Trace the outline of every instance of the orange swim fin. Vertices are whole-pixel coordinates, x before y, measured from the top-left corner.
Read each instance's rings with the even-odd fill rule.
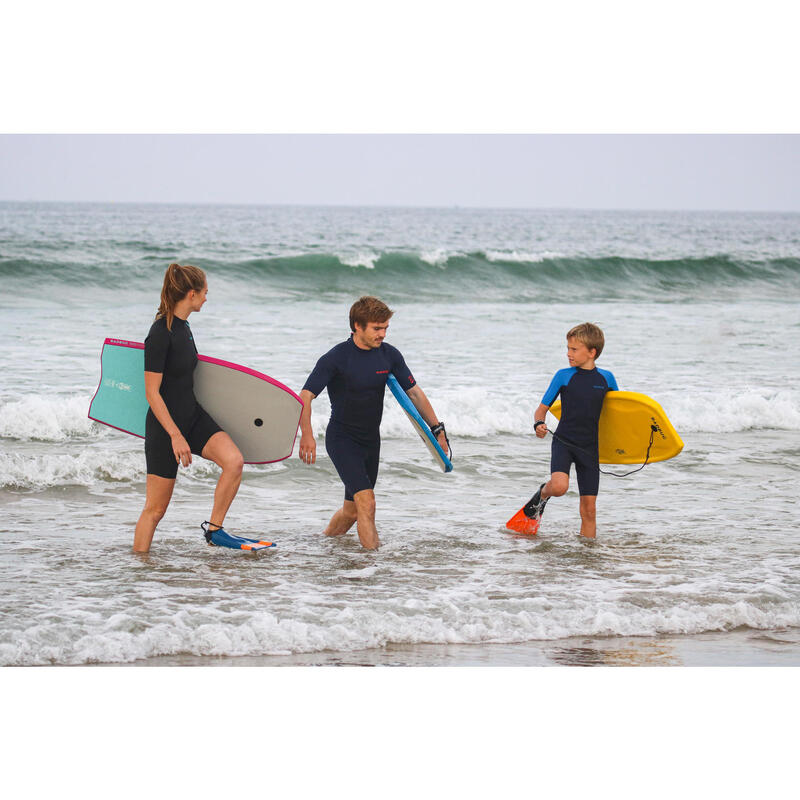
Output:
[[[542,500],[541,493],[545,484],[543,483],[528,503],[515,514],[506,524],[506,528],[524,535],[536,535],[538,531],[542,514],[549,498]]]
[[[536,535],[538,531],[540,523],[539,519],[528,517],[525,512],[525,507],[523,507],[506,522],[506,528],[520,534],[527,535]]]

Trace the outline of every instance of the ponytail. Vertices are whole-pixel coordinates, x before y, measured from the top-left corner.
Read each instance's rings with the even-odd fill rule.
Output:
[[[177,263],[171,263],[168,267],[164,277],[159,308],[155,319],[166,318],[167,327],[171,332],[175,306],[191,291],[202,291],[206,284],[206,275],[200,268],[189,265],[181,265]]]

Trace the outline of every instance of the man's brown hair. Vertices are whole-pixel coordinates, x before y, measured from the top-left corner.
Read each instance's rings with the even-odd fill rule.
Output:
[[[355,333],[355,324],[358,323],[360,327],[365,328],[369,322],[375,322],[382,323],[388,321],[394,313],[387,305],[377,298],[372,296],[363,296],[353,304],[350,310],[350,330]]]
[[[595,359],[599,357],[604,347],[604,335],[602,330],[597,325],[587,322],[578,325],[569,330],[566,336],[567,340],[574,338],[581,342],[589,349],[596,349]]]

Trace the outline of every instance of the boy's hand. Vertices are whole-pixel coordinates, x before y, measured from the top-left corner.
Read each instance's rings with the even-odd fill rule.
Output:
[[[543,420],[539,422],[535,423],[534,429],[535,433],[538,438],[543,438],[547,435],[548,431],[546,424]]]

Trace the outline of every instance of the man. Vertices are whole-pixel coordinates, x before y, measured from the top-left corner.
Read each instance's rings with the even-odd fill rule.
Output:
[[[400,352],[384,341],[393,312],[376,297],[363,296],[350,309],[351,337],[333,348],[320,358],[301,391],[304,408],[300,419],[301,437],[299,456],[308,465],[316,462],[316,444],[311,425],[311,407],[313,399],[327,386],[331,404],[331,416],[326,432],[326,449],[345,487],[344,505],[332,517],[324,533],[329,536],[343,536],[356,522],[360,543],[367,549],[377,549],[379,541],[375,523],[375,499],[374,490],[379,464],[381,422],[385,389],[389,373],[394,375],[434,434],[445,453],[449,450],[445,432],[424,392],[418,387]]]

